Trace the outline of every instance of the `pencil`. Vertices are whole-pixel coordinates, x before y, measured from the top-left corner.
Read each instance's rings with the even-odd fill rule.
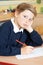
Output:
[[[18,42],[18,43],[23,45],[23,47],[28,46],[26,44],[18,40],[15,41]]]

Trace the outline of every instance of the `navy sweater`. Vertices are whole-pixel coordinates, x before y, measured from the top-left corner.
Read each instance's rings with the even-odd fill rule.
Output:
[[[26,45],[35,46],[40,46],[42,44],[42,40],[39,34],[34,30],[32,31],[34,32],[29,33],[28,31],[24,30],[22,35],[21,32],[15,33],[13,30],[13,26],[10,20],[8,20],[3,24],[2,25],[0,28],[0,56],[11,56],[19,54],[21,54],[21,49],[22,45],[16,42],[16,39],[21,41],[22,42],[28,44]]]

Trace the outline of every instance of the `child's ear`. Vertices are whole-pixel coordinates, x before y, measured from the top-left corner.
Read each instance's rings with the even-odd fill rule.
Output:
[[[15,11],[15,17],[19,16],[18,15],[18,11]]]

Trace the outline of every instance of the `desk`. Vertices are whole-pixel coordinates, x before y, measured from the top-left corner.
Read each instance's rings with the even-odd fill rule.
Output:
[[[19,60],[14,56],[5,56],[7,57],[3,56],[0,56],[0,62],[6,62],[11,63],[15,64],[13,63],[20,65],[41,65],[42,64],[43,65],[43,56],[38,57],[34,58],[29,58],[31,59],[27,58],[29,59],[23,59]]]
[[[43,65],[43,57],[40,57],[29,59],[18,60],[15,56],[9,57],[4,57],[0,56],[0,62],[6,62],[11,63],[15,64],[13,63],[20,65],[41,65],[42,64]]]

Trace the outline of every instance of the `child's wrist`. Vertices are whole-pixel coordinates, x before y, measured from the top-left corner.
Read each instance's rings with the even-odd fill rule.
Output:
[[[29,28],[28,29],[27,31],[30,33],[33,32],[33,28],[31,27]]]

